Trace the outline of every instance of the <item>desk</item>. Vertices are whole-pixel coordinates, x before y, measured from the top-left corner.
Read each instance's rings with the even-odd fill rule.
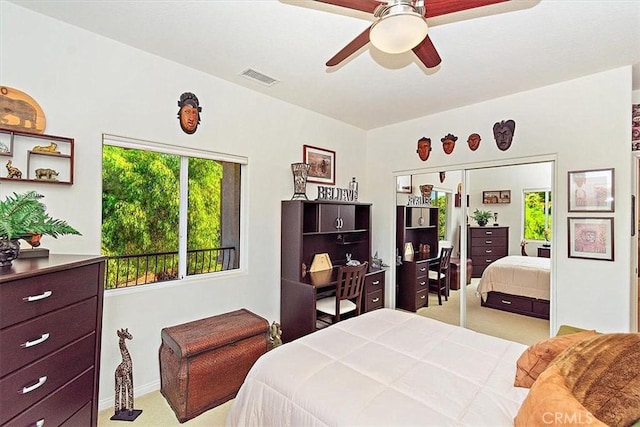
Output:
[[[319,293],[329,293],[336,288],[337,283],[338,265],[330,270],[312,273],[306,273],[299,281],[281,278],[281,317],[280,321],[283,342],[289,342],[316,330],[316,300]],[[370,269],[365,276],[362,311],[364,312],[383,307],[384,299],[385,269]]]
[[[399,308],[415,312],[422,307],[428,306],[428,301],[429,285],[428,276],[429,266],[439,263],[439,257],[422,256],[418,253],[416,253],[413,261],[403,261],[402,265],[398,267],[397,273],[397,299],[396,303]]]

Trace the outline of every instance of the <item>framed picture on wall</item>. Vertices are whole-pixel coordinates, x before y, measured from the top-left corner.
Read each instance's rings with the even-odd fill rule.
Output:
[[[613,261],[614,259],[614,227],[613,218],[576,218],[568,217],[568,256],[571,258],[578,258]]]
[[[614,212],[614,169],[568,171],[568,212]]]
[[[303,162],[310,165],[308,175],[307,181],[310,182],[333,185],[335,184],[335,151],[325,149],[308,145],[303,145]]]
[[[499,191],[483,191],[483,204],[505,204],[511,202],[511,190],[501,190]]]
[[[412,179],[411,175],[407,175],[405,176],[397,176],[397,193],[409,193],[409,194],[413,192],[412,183]]]

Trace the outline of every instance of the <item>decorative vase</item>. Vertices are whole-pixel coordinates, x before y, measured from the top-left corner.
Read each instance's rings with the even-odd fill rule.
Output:
[[[9,267],[12,265],[12,261],[18,257],[20,246],[18,239],[0,239],[0,267]]]
[[[404,258],[403,256],[404,261],[406,261],[413,262],[415,253],[414,248],[412,242],[406,242],[404,248]]]
[[[294,193],[291,200],[308,200],[306,193],[306,186],[310,165],[306,163],[292,163],[291,168],[293,176],[294,188]]]

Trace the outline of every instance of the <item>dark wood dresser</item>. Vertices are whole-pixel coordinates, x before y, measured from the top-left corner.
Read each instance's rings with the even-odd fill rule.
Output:
[[[509,227],[497,227],[469,227],[467,249],[473,264],[473,269],[472,278],[480,278],[487,266],[496,260],[508,255],[509,245]]]
[[[11,267],[0,268],[0,409],[0,425],[33,426],[97,426],[98,389],[104,276],[104,256],[52,255],[46,258],[16,259]]]

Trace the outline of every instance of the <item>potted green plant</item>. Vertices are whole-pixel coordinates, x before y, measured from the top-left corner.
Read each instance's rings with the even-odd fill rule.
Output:
[[[46,206],[40,201],[44,196],[34,191],[29,191],[23,194],[18,194],[14,192],[12,196],[7,196],[0,204],[0,267],[10,266],[12,262],[18,255],[20,247],[18,239],[23,239],[33,246],[38,246],[41,235],[47,235],[55,238],[59,235],[75,234],[80,235],[78,231],[64,221],[50,217],[46,210]]]
[[[493,214],[491,211],[475,209],[471,217],[477,222],[479,226],[486,226],[489,220],[493,218]]]

